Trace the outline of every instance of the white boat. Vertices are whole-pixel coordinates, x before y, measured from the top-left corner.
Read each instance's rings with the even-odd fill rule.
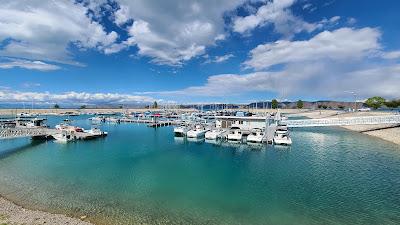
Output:
[[[178,137],[181,137],[186,136],[188,130],[188,126],[187,128],[186,124],[181,124],[180,126],[176,127],[174,127],[174,135]]]
[[[85,130],[85,132],[96,136],[107,136],[108,134],[108,132],[101,131],[99,128],[93,128],[89,130]]]
[[[253,129],[249,135],[247,137],[247,142],[259,143],[263,142],[264,136],[265,136],[265,132],[261,129],[255,128],[257,129]]]
[[[227,136],[227,139],[233,141],[241,141],[242,139],[242,132],[240,128],[238,127],[231,127]]]
[[[71,141],[75,140],[75,138],[73,134],[74,133],[68,132],[63,131],[63,132],[52,135],[56,140],[58,142],[66,143]]]
[[[205,134],[208,130],[204,128],[204,127],[200,125],[196,125],[194,129],[188,131],[187,133],[187,137],[190,138],[199,138],[204,137]]]
[[[207,131],[205,134],[205,139],[211,140],[215,140],[221,137],[221,136],[224,131],[220,129],[212,129],[214,130]]]
[[[273,139],[274,143],[274,144],[281,145],[291,145],[292,143],[292,141],[289,135],[289,133],[287,127],[288,126],[278,126],[276,132],[275,130],[275,135]]]

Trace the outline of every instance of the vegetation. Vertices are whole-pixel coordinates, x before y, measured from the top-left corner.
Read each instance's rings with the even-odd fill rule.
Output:
[[[344,110],[345,107],[343,105],[339,105],[338,107],[340,110]]]
[[[365,103],[368,107],[375,109],[377,109],[381,107],[385,103],[385,99],[381,97],[377,96],[373,96],[375,97],[368,98]]]
[[[80,109],[86,109],[86,105],[82,105],[81,104]]]
[[[271,103],[272,104],[272,108],[275,109],[279,108],[278,107],[278,101],[275,99],[273,99]]]
[[[387,106],[388,108],[392,108],[392,109],[400,107],[400,99],[396,100],[387,101],[384,103],[386,107]]]
[[[298,100],[297,103],[297,107],[298,109],[302,109],[304,106],[304,104],[302,100]]]
[[[157,109],[158,108],[158,104],[155,100],[152,107],[152,108]]]
[[[53,109],[59,109],[61,107],[57,104],[56,103],[53,107],[55,108]]]

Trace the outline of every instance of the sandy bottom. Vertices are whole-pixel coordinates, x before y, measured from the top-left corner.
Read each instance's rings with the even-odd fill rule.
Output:
[[[0,198],[0,223],[1,225],[5,224],[10,225],[37,225],[41,224],[62,225],[66,224],[71,225],[91,225],[92,223],[81,220],[75,218],[71,218],[61,214],[53,214],[46,212],[36,210],[32,210],[26,209],[11,202],[1,197]]]

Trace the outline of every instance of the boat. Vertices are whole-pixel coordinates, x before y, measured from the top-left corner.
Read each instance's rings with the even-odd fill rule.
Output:
[[[221,129],[212,129],[214,130],[207,131],[205,134],[205,139],[211,140],[215,140],[221,137],[221,136],[224,131]]]
[[[188,129],[187,125],[185,124],[181,124],[180,126],[176,127],[174,127],[174,135],[177,137],[181,137],[186,136]]]
[[[91,128],[90,130],[86,130],[83,132],[91,134],[95,136],[107,136],[108,134],[108,132],[102,131],[98,128]]]
[[[242,139],[242,132],[240,128],[235,126],[233,127],[231,127],[227,136],[227,139],[233,141],[241,141]]]
[[[292,143],[292,141],[289,135],[289,133],[287,127],[288,126],[278,126],[275,132],[275,135],[273,139],[274,144],[281,145],[291,145]]]
[[[204,127],[200,125],[196,125],[194,129],[188,131],[187,133],[187,137],[190,138],[199,138],[204,137],[205,134],[208,130],[204,128]]]
[[[250,131],[252,132],[247,136],[247,142],[259,143],[263,142],[263,141],[265,134],[265,133],[262,129],[256,128]]]
[[[75,137],[72,132],[62,131],[63,132],[52,135],[57,142],[67,143],[68,142],[75,140]]]
[[[105,122],[105,117],[103,116],[98,116],[94,117],[88,119],[90,120],[91,120],[91,121],[96,123],[97,122]]]

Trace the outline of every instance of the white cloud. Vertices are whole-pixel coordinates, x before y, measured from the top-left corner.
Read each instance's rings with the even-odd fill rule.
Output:
[[[256,13],[248,16],[242,17],[238,17],[234,20],[233,25],[233,31],[240,33],[247,33],[256,28],[268,25],[274,25],[275,31],[288,37],[290,37],[294,34],[299,33],[303,31],[310,32],[314,31],[316,29],[321,27],[321,24],[315,24],[306,22],[300,18],[295,16],[291,13],[290,8],[295,2],[295,0],[276,0],[274,1],[269,1],[264,5],[259,8]]]
[[[142,96],[126,94],[110,93],[97,93],[75,92],[69,92],[58,94],[54,94],[47,92],[25,92],[6,90],[0,90],[0,102],[6,103],[17,102],[26,102],[49,103],[56,103],[79,104],[126,104],[147,103],[155,101],[156,99],[146,96]]]
[[[382,58],[387,59],[399,59],[400,57],[400,51],[392,51],[388,52],[384,52],[382,55]]]
[[[0,61],[0,69],[4,69],[21,68],[34,70],[45,71],[52,71],[60,69],[60,67],[56,65],[45,63],[41,61],[35,61],[19,59],[14,59],[10,58],[3,62]]]
[[[74,61],[69,50],[70,45],[74,44],[82,49],[93,48],[104,51],[116,41],[119,35],[115,32],[106,33],[100,24],[90,19],[87,15],[87,9],[81,4],[75,3],[71,0],[61,0],[57,1],[47,0],[26,0],[12,1],[0,0],[0,43],[4,41],[5,45],[0,52],[0,56],[18,57],[34,60],[41,60],[72,64],[79,64]]]
[[[320,33],[309,40],[303,41],[293,41],[281,40],[274,43],[263,44],[258,46],[250,52],[250,59],[244,62],[244,65],[249,68],[253,68],[257,70],[265,69],[277,64],[313,61],[318,61],[323,59],[340,60],[352,60],[360,58],[379,51],[380,47],[379,40],[381,33],[376,29],[367,27],[362,29],[342,28],[332,31],[325,31]]]
[[[281,98],[287,98],[301,96],[316,98],[347,98],[349,94],[345,91],[351,90],[355,92],[359,98],[373,96],[396,97],[400,96],[400,65],[396,64],[388,66],[376,66],[369,68],[363,68],[347,71],[343,69],[338,69],[337,65],[328,63],[316,63],[312,64],[293,64],[281,71],[275,72],[257,72],[240,75],[238,74],[223,74],[210,76],[205,84],[201,86],[193,86],[182,90],[165,92],[150,92],[146,94],[161,94],[171,96],[239,96],[251,92],[271,92],[275,93]]]
[[[234,57],[234,55],[232,54],[225,54],[227,55],[216,56],[212,58],[211,58],[207,55],[204,57],[208,60],[205,61],[205,63],[221,63],[226,61],[229,60],[229,59]]]
[[[172,1],[140,0],[117,0],[122,9],[117,11],[115,19],[116,24],[122,24],[129,19],[133,19],[135,21],[129,29],[130,39],[128,45],[136,45],[139,50],[139,55],[150,57],[154,63],[173,65],[180,65],[186,61],[205,53],[206,47],[215,44],[215,41],[221,40],[225,38],[224,21],[223,17],[224,13],[232,10],[243,2],[243,0],[227,0],[217,1],[211,0],[197,1],[193,0],[181,1],[176,0]]]

